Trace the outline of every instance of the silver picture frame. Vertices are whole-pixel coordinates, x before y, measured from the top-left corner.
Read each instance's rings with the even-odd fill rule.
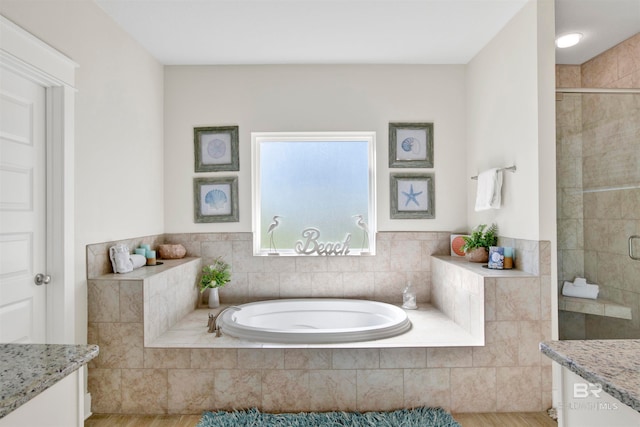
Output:
[[[195,172],[239,171],[239,147],[238,126],[222,126],[220,127],[194,127],[194,146]]]
[[[399,173],[390,175],[390,219],[435,219],[435,188],[434,175],[429,173]]]
[[[194,198],[194,223],[200,223],[233,222],[239,222],[238,195],[238,177],[207,177],[205,178],[194,178],[193,184]]]
[[[433,137],[434,131],[434,127],[433,123],[389,123],[389,168],[434,168],[434,141]]]

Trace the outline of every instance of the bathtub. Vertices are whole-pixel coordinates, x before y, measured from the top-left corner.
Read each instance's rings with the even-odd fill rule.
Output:
[[[339,343],[374,340],[391,337],[404,333],[412,327],[405,310],[393,305],[379,302],[364,300],[308,298],[309,299],[289,299],[254,302],[231,307],[222,313],[218,322],[222,333],[240,339],[263,342],[297,344]]]

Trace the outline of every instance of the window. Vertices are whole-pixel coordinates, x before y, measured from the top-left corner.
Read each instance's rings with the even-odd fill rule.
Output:
[[[317,133],[252,133],[253,165],[253,207],[254,255],[362,255],[375,253],[375,132],[347,133],[321,132]]]

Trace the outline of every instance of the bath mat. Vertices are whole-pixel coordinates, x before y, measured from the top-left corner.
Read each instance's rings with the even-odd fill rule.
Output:
[[[448,412],[442,409],[421,407],[413,409],[406,409],[388,412],[322,412],[271,414],[261,412],[255,408],[244,411],[223,412],[205,412],[196,427],[306,427],[310,426],[317,427],[338,427],[342,426],[369,427],[461,427]]]

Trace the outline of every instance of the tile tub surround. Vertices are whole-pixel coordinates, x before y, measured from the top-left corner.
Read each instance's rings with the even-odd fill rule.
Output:
[[[162,260],[163,265],[146,266],[124,274],[107,274],[88,280],[89,318],[90,324],[102,325],[102,335],[106,336],[110,333],[116,333],[113,325],[123,325],[133,336],[144,334],[144,344],[148,345],[196,308],[200,299],[200,294],[197,284],[198,275],[201,269],[201,259],[193,257],[172,260]]]
[[[557,341],[541,342],[540,347],[542,353],[591,383],[601,384],[604,391],[640,413],[640,360],[638,356],[640,352],[640,340],[577,340],[575,341]]]
[[[0,419],[52,386],[96,357],[98,353],[98,347],[94,345],[27,344],[0,344]]]
[[[126,321],[89,322],[89,342],[100,344],[104,354],[90,363],[88,381],[95,413],[197,414],[204,410],[258,407],[265,411],[332,410],[382,410],[423,405],[440,406],[454,412],[541,411],[551,406],[551,362],[539,354],[538,342],[550,338],[551,324],[550,310],[549,243],[512,240],[522,262],[536,272],[532,278],[485,278],[485,347],[322,348],[150,348],[144,346],[141,327]],[[372,257],[332,258],[319,257],[270,259],[251,256],[251,233],[217,233],[167,234],[160,237],[164,242],[184,244],[190,256],[202,256],[205,263],[220,255],[228,257],[236,280],[223,289],[222,303],[240,302],[258,299],[301,296],[360,297],[401,302],[401,292],[407,277],[413,277],[415,287],[420,286],[419,302],[429,302],[431,292],[431,254],[449,254],[449,233],[411,232],[413,233],[378,233],[378,254]],[[338,279],[338,286],[329,285],[328,278]],[[521,259],[529,253],[530,260]]]

